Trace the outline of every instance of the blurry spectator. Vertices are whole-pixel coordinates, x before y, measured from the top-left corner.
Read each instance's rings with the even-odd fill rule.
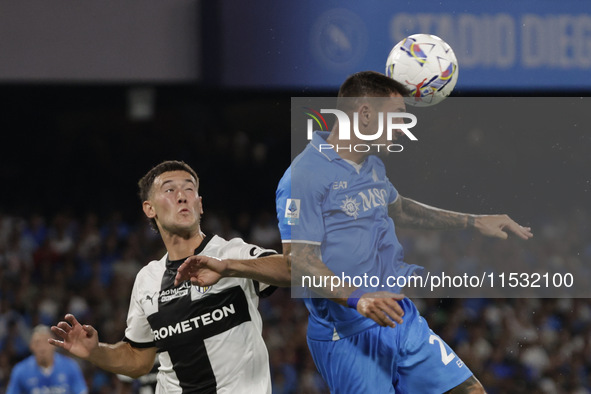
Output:
[[[88,259],[92,253],[93,250],[99,250],[102,241],[98,227],[98,219],[95,214],[89,213],[86,217],[84,224],[81,231],[80,238],[78,242],[78,248],[77,252],[78,256],[84,259]]]
[[[141,263],[140,263],[135,254],[136,252],[131,246],[127,246],[122,253],[121,257],[115,259],[112,264],[112,272],[115,277],[119,278],[132,283],[133,284],[135,277],[139,271],[142,267]]]
[[[21,332],[19,328],[18,322],[14,320],[10,320],[8,323],[8,332],[0,342],[0,351],[8,355],[11,362],[19,361],[23,359],[28,353],[28,345]]]
[[[277,221],[275,217],[268,212],[264,211],[259,213],[256,217],[255,223],[252,228],[250,233],[249,242],[269,248],[277,248],[281,243],[280,235],[277,226]]]
[[[119,394],[130,394],[134,393],[143,394],[154,394],[156,390],[158,369],[160,365],[158,358],[156,358],[155,361],[154,366],[151,371],[147,374],[137,379],[133,379],[127,376],[123,375],[116,375],[120,382]]]
[[[74,246],[74,240],[70,232],[71,231],[69,218],[63,214],[58,214],[54,219],[53,231],[49,234],[50,246],[53,251],[60,256],[64,256],[73,250]]]
[[[34,245],[35,248],[40,246],[44,242],[47,237],[48,229],[45,222],[45,218],[38,214],[33,214],[30,219],[28,223],[23,230],[22,235],[23,239],[27,240],[30,244]]]
[[[100,331],[110,339],[118,340],[124,336],[125,320],[132,283],[128,280],[140,266],[139,261],[149,261],[163,254],[163,245],[159,236],[139,214],[137,223],[125,223],[120,214],[106,215],[108,219],[105,223],[93,212],[78,217],[60,214],[53,220],[33,214],[29,219],[0,215],[0,394],[6,386],[11,369],[28,354],[29,328],[40,323],[52,323],[67,311],[77,310],[89,324],[100,326]],[[471,358],[470,365],[489,393],[591,393],[591,301],[587,299],[458,299],[423,299],[419,306],[432,327],[465,359]],[[260,311],[265,323],[263,335],[269,351],[272,368],[272,384],[276,392],[323,393],[328,392],[310,359],[305,340],[307,313],[300,301],[291,299],[290,289],[278,289],[273,297],[260,300]],[[547,218],[533,227],[545,229],[543,235],[528,245],[526,260],[543,265],[558,255],[565,264],[574,258],[591,267],[591,231],[581,221],[582,213]],[[478,238],[459,236],[451,239],[440,233],[418,233],[406,230],[399,235],[407,250],[406,261],[444,268],[452,262],[468,262],[474,255],[486,260],[492,246]],[[232,228],[226,219],[229,213],[210,210],[206,222],[223,234],[239,234],[250,241],[272,237],[274,215],[237,211],[238,220]],[[90,364],[83,362],[84,371],[95,392],[115,393],[121,385],[114,376],[101,372]],[[49,249],[50,234],[58,234],[56,224],[62,227],[72,243],[66,256]],[[512,258],[519,253],[520,244],[509,242],[502,255]],[[573,227],[577,234],[567,235]]]
[[[89,392],[79,366],[75,361],[55,352],[55,348],[47,342],[52,336],[49,327],[40,325],[34,328],[30,344],[32,355],[16,365],[12,371],[6,394],[33,393],[66,393],[81,394]]]

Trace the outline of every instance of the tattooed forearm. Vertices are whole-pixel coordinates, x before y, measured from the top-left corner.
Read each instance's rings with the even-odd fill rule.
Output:
[[[418,229],[459,229],[474,226],[475,219],[472,215],[444,210],[426,205],[404,197],[400,196],[396,202],[389,207],[389,214],[394,220],[397,226]]]
[[[445,394],[485,394],[485,391],[481,384],[476,378],[473,374],[471,377],[458,386],[444,393]]]
[[[288,259],[292,275],[292,286],[303,286],[303,276],[314,277],[315,286],[312,290],[322,297],[329,298],[341,304],[346,305],[346,300],[354,288],[345,284],[339,287],[330,287],[334,282],[329,279],[335,275],[324,263],[321,259],[320,245],[316,245],[301,243],[294,243],[290,244],[284,244],[283,253]],[[317,283],[322,286],[316,287]]]

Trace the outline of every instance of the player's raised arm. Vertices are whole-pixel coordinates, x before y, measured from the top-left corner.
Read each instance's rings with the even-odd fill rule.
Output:
[[[426,205],[405,197],[399,196],[394,203],[390,204],[389,209],[389,214],[394,220],[397,226],[418,229],[442,229],[440,230],[452,229],[475,228],[483,235],[505,239],[508,237],[507,230],[525,240],[533,237],[531,228],[521,226],[514,221],[507,215],[475,215],[450,211],[437,208]]]
[[[325,285],[318,287],[314,287],[313,291],[322,297],[327,298],[341,305],[350,307],[356,310],[362,315],[371,319],[380,325],[394,327],[395,323],[402,324],[404,312],[397,302],[406,297],[403,295],[384,291],[380,292],[365,293],[353,286],[343,283],[336,287],[328,286],[334,281],[328,280],[318,281]],[[330,278],[336,276],[324,263],[321,259],[320,246],[306,243],[283,243],[283,253],[292,273],[292,286],[304,286],[303,280],[304,276],[308,276],[320,278]]]
[[[210,286],[216,284],[222,277],[239,277],[251,279],[274,286],[287,287],[291,286],[291,280],[290,269],[286,261],[282,255],[274,255],[266,256],[253,259],[222,259],[200,255],[191,256],[178,268],[175,280],[175,286],[179,285],[182,281],[189,280],[195,285],[202,286]]]
[[[64,320],[51,327],[52,332],[62,340],[48,339],[49,343],[65,350],[75,356],[88,361],[102,369],[113,373],[126,375],[135,378],[142,376],[149,372],[153,365],[156,354],[156,348],[152,347],[140,349],[132,347],[128,342],[120,342],[113,344],[99,343],[97,331],[91,325],[81,325],[73,315],[67,314]]]

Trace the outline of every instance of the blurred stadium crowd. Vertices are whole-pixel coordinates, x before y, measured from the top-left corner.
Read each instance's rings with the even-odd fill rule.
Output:
[[[28,342],[31,328],[40,323],[53,325],[67,313],[73,313],[79,320],[98,329],[101,341],[115,342],[123,338],[129,297],[136,273],[147,262],[162,255],[164,249],[159,236],[150,229],[146,220],[127,223],[117,211],[103,219],[94,214],[77,215],[64,211],[49,217],[33,215],[28,217],[0,215],[0,392],[4,392],[13,365],[29,355]],[[562,393],[579,394],[591,392],[591,302],[586,299],[423,299],[415,301],[433,329],[443,337],[482,381],[489,393]],[[325,393],[326,388],[309,355],[305,337],[307,312],[301,301],[291,299],[290,289],[279,289],[271,297],[261,300],[260,307],[264,322],[264,335],[270,354],[274,393]],[[524,253],[522,244],[516,240],[500,241],[486,239],[468,232],[451,233],[398,231],[406,251],[407,260],[427,266],[465,259],[478,259],[487,256],[502,259]],[[578,259],[585,264],[591,264],[591,237],[587,225],[589,213],[577,211],[568,216],[548,217],[544,222],[532,223],[536,235],[527,246],[527,252],[537,259]],[[222,211],[208,211],[204,221],[204,232],[229,238],[238,236],[250,242],[280,250],[280,241],[273,212],[254,215],[244,212],[232,220]],[[119,393],[121,384],[116,377],[80,360],[91,393]]]

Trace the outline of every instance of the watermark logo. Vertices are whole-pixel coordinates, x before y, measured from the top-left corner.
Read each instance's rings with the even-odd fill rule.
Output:
[[[380,140],[385,133],[388,141],[393,140],[395,131],[400,131],[412,141],[416,141],[419,139],[409,130],[417,124],[417,119],[415,115],[405,112],[378,112],[378,126],[376,131],[369,134],[365,134],[360,131],[359,124],[359,113],[354,111],[352,122],[347,113],[337,109],[328,109],[324,108],[318,111],[305,107],[305,114],[309,116],[307,120],[307,139],[312,141],[314,130],[327,131],[328,129],[327,123],[322,114],[331,114],[335,116],[338,127],[338,139],[340,142],[352,140],[352,133],[357,140],[368,142],[358,144],[333,146],[332,144],[320,144],[319,148],[321,151],[329,149],[363,152],[386,150],[390,152],[399,152],[403,150],[402,144],[368,143]]]
[[[305,114],[311,118],[313,119],[308,119],[308,135],[310,135],[309,132],[310,127],[314,128],[314,121],[318,128],[317,130],[323,131],[327,131],[328,129],[327,123],[323,116],[317,111],[311,108],[305,107],[304,106]],[[310,137],[307,139],[311,139]]]
[[[411,113],[401,112],[389,112],[385,113],[381,112],[378,113],[378,130],[373,134],[362,134],[359,129],[359,112],[353,112],[353,132],[356,137],[364,141],[373,141],[378,139],[383,135],[384,129],[384,118],[387,118],[386,127],[386,131],[388,140],[392,139],[394,130],[401,130],[410,140],[417,141],[418,139],[409,129],[417,125],[417,117]],[[351,140],[351,122],[348,115],[343,111],[335,109],[320,109],[320,112],[306,108],[313,113],[305,112],[314,119],[307,119],[307,139],[311,140],[315,129],[314,122],[327,128],[325,118],[320,114],[334,114],[338,123],[339,136],[339,140]],[[403,119],[409,119],[410,123],[405,123]]]

